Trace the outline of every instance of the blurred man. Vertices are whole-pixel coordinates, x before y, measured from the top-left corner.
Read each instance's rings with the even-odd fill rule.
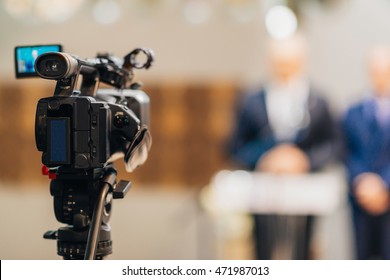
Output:
[[[231,153],[234,160],[246,169],[279,174],[303,174],[320,168],[331,158],[334,144],[334,128],[327,104],[311,86],[305,74],[306,44],[302,37],[297,36],[283,41],[275,41],[270,44],[271,80],[262,88],[247,95],[239,112],[237,124],[232,140]],[[258,259],[271,259],[273,249],[278,241],[273,237],[277,234],[268,228],[274,222],[276,216],[266,215],[255,215],[255,230],[256,252]],[[296,259],[307,259],[309,255],[309,247],[312,218],[302,217],[305,227],[298,232],[291,233],[295,246],[300,248],[292,257]]]
[[[348,110],[343,121],[343,127],[347,152],[346,159],[354,224],[357,254],[357,259],[390,259],[390,200],[389,196],[390,174],[390,50],[386,47],[376,47],[370,51],[368,64],[371,87],[366,98],[362,101]]]

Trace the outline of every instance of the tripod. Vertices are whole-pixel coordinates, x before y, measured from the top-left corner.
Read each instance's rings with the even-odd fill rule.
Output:
[[[98,168],[83,170],[78,170],[61,167],[54,174],[52,171],[48,174],[51,179],[50,192],[54,199],[54,208],[56,219],[60,222],[67,224],[67,226],[61,227],[56,231],[49,231],[44,234],[44,238],[57,240],[57,254],[61,256],[65,259],[102,259],[112,253],[112,241],[110,237],[111,228],[108,223],[111,213],[113,199],[124,198],[131,185],[130,181],[121,181],[117,184],[116,182],[117,170],[110,164],[103,168]]]

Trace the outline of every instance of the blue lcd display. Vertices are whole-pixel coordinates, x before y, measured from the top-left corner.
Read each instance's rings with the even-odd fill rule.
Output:
[[[55,163],[67,163],[68,135],[68,127],[69,119],[49,119],[50,137],[50,141],[49,154],[50,162]]]
[[[44,45],[40,46],[31,46],[15,47],[15,59],[16,73],[17,77],[36,76],[35,72],[34,65],[36,58],[42,54],[49,52],[59,52],[62,50],[61,45]]]

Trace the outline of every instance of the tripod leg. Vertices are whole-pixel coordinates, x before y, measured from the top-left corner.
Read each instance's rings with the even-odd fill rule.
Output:
[[[99,238],[100,227],[102,222],[104,208],[105,202],[106,197],[109,191],[110,185],[107,183],[103,183],[99,194],[93,214],[88,235],[88,239],[86,245],[85,260],[91,260],[95,259],[97,246]]]

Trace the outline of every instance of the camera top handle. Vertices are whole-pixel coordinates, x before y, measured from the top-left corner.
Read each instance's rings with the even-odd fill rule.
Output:
[[[84,60],[65,53],[55,52],[51,52],[43,54],[37,58],[34,66],[36,71],[39,76],[45,79],[50,79],[57,80],[54,96],[70,96],[75,93],[74,89],[79,75],[82,75],[82,80],[80,90],[83,95],[95,97],[98,86],[100,81],[119,89],[126,89],[132,87],[133,74],[132,69],[148,69],[151,65],[154,59],[154,54],[150,49],[142,48],[137,48],[124,57],[124,61],[108,54],[99,54],[96,58]],[[137,61],[138,54],[143,54],[147,59],[143,62]]]

